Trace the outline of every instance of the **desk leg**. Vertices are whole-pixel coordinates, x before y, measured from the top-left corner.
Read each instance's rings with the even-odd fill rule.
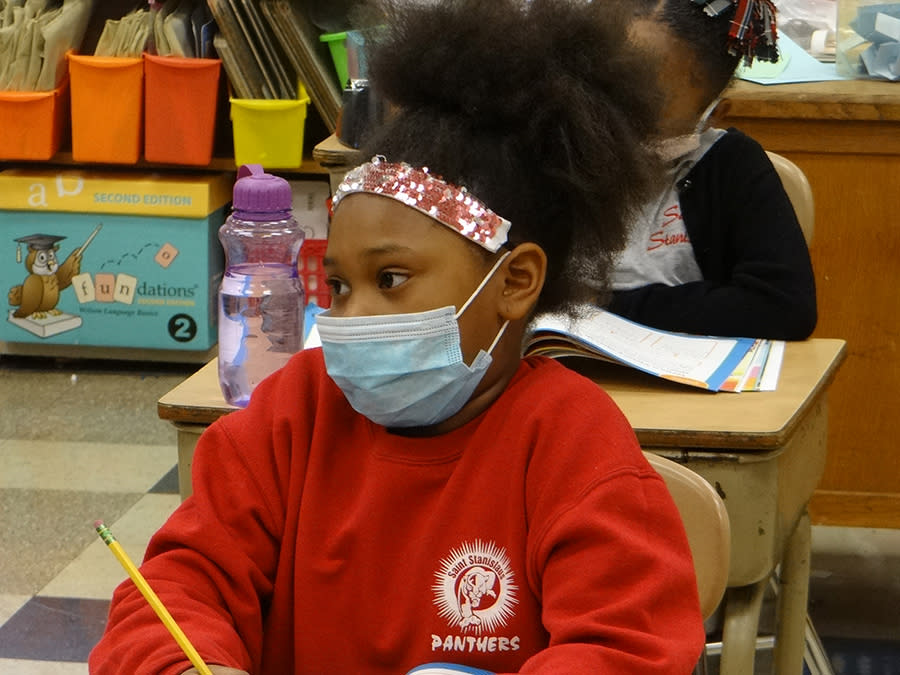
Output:
[[[176,424],[178,459],[178,479],[180,496],[183,501],[192,494],[191,471],[191,465],[195,447],[200,436],[205,427],[200,425]]]
[[[801,675],[803,667],[810,569],[811,543],[811,526],[808,513],[804,511],[787,542],[781,566],[780,581],[778,585],[777,625],[775,649],[775,673],[787,675]]]
[[[720,675],[747,675],[754,672],[756,644],[762,602],[768,578],[750,585],[728,588],[725,597],[725,615],[723,631],[721,660],[719,671]]]

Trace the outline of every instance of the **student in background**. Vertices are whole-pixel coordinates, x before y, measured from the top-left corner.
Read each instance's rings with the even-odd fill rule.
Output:
[[[772,164],[759,144],[735,129],[722,130],[709,124],[710,116],[741,58],[774,59],[774,8],[769,0],[754,0],[741,4],[749,8],[747,16],[736,17],[736,2],[697,2],[693,0],[638,0],[643,9],[630,30],[631,39],[660,65],[660,85],[664,95],[657,151],[670,166],[663,190],[647,203],[633,227],[626,250],[618,259],[612,277],[613,296],[607,308],[625,317],[661,329],[700,334],[797,340],[809,337],[817,320],[815,284],[806,242],[789,199]]]
[[[224,416],[202,435],[193,460],[193,493],[151,540],[142,572],[214,673],[399,675],[424,662],[449,662],[501,673],[690,673],[705,642],[693,568],[683,526],[663,481],[646,462],[627,420],[597,385],[547,358],[520,356],[526,324],[534,309],[558,309],[577,298],[587,271],[604,277],[610,252],[623,244],[632,207],[648,197],[653,159],[644,146],[655,119],[654,76],[627,43],[625,21],[580,0],[444,0],[426,5],[409,5],[389,15],[389,34],[370,56],[371,80],[398,109],[367,147],[378,156],[349,173],[336,193],[325,263],[334,304],[316,321],[324,348],[305,350],[256,388],[247,408]],[[115,592],[105,635],[89,658],[94,675],[195,672],[133,585],[126,581]]]

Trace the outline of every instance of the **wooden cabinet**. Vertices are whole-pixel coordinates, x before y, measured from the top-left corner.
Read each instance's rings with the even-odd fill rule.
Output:
[[[815,199],[816,225],[810,248],[817,282],[819,321],[813,337],[834,337],[846,339],[849,353],[830,391],[828,453],[825,473],[810,506],[813,523],[900,528],[900,446],[895,426],[900,420],[900,149],[900,84],[860,80],[768,86],[738,81],[725,93],[729,106],[724,124],[736,127],[758,140],[765,148],[787,156],[803,169],[810,181]]]

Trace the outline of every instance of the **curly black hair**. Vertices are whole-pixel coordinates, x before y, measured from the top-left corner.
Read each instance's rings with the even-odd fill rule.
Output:
[[[648,15],[653,15],[672,30],[673,34],[677,36],[689,46],[694,56],[694,63],[685,66],[702,68],[705,72],[706,92],[710,101],[714,100],[730,82],[742,57],[741,53],[729,48],[729,31],[736,12],[736,5],[732,4],[721,11],[719,15],[712,17],[705,12],[703,6],[690,0],[654,0],[647,3]]]
[[[590,3],[580,0],[449,0],[415,5],[408,2],[384,6],[386,27],[375,36],[367,56],[371,86],[396,109],[362,146],[363,157],[381,154],[390,160],[425,166],[448,181],[467,188],[496,212],[511,221],[510,246],[529,241],[540,245],[548,257],[547,279],[536,310],[570,310],[576,303],[605,295],[611,257],[624,246],[630,219],[650,193],[658,166],[645,145],[654,128],[658,99],[655,72],[627,42],[628,15],[612,0]]]

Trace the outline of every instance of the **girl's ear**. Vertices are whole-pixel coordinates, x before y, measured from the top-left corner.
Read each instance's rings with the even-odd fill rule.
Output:
[[[535,305],[543,287],[546,273],[547,261],[544,251],[536,243],[527,242],[514,248],[500,269],[503,284],[500,301],[500,313],[503,319],[513,321],[526,317]]]

